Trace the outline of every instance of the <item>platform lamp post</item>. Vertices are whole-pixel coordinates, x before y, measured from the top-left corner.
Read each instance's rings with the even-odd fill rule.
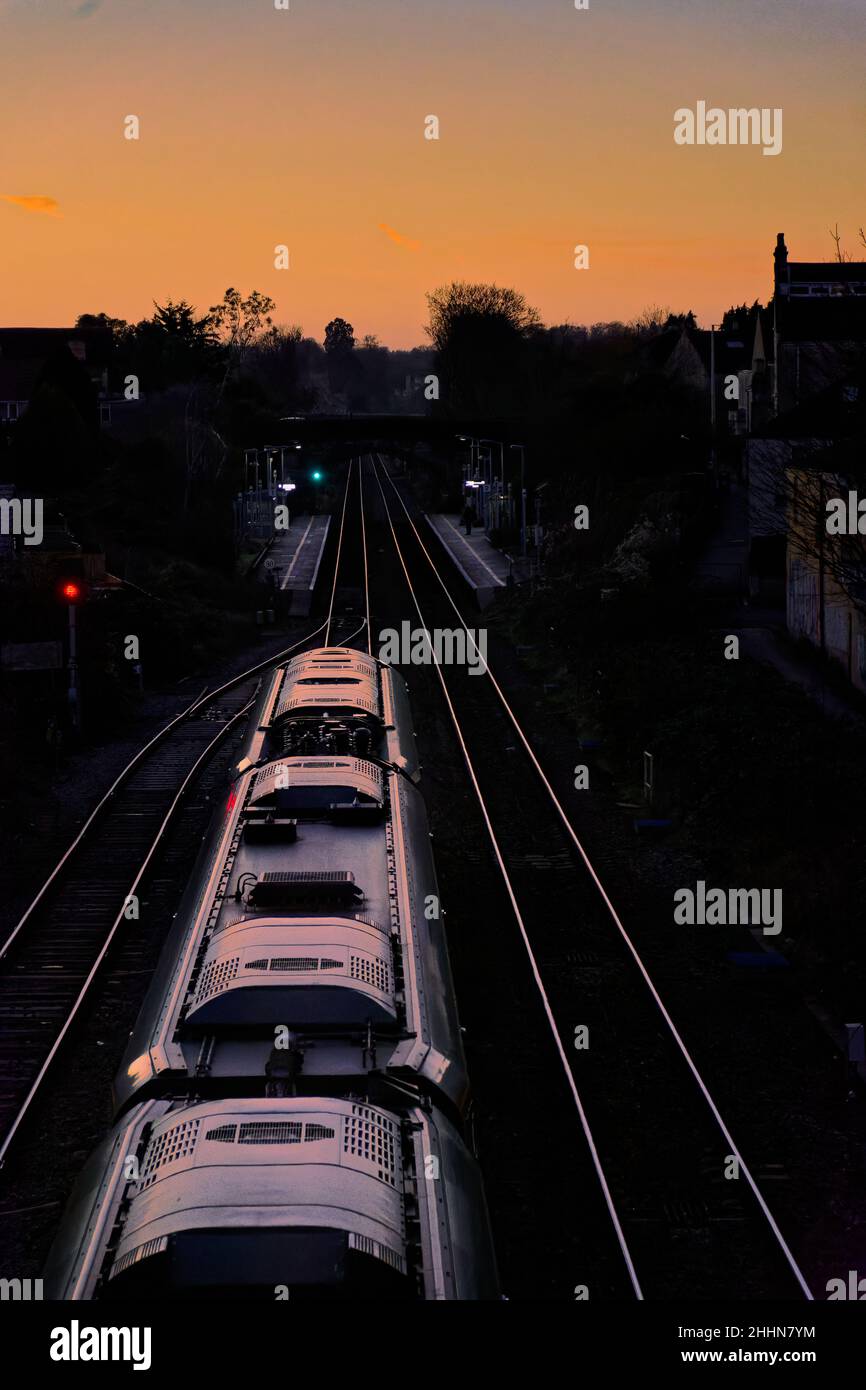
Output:
[[[487,527],[499,526],[499,510],[498,491],[496,486],[495,469],[493,454],[493,441],[485,443],[484,470],[484,477],[488,500],[487,515]],[[479,440],[479,451],[483,441]]]
[[[281,450],[281,484],[285,482],[285,475],[284,454],[289,451],[299,452],[302,448],[302,444],[296,440],[291,440]]]
[[[287,494],[296,490],[296,484],[292,481],[287,482],[285,477],[286,469],[286,454],[291,451],[300,451],[302,447],[301,443],[297,441],[289,441],[287,444],[280,446],[280,477],[279,490],[282,495],[284,504],[287,502]]]
[[[469,443],[469,462],[464,482],[463,493],[465,501],[466,486],[470,483],[470,475],[474,476],[475,470],[475,450],[478,445],[478,441],[473,437],[459,434],[454,437],[460,442]],[[483,488],[482,491],[482,498],[478,499],[482,502],[482,512],[483,510]]]
[[[520,450],[520,465],[521,511],[521,526],[520,530],[521,540],[521,554],[524,558],[527,552],[526,539],[526,498],[525,475],[525,446],[521,444],[510,444],[510,449]]]
[[[491,445],[498,445],[500,452],[500,483],[504,488],[504,459],[505,445],[500,441],[489,439],[480,439],[478,444]],[[493,468],[492,452],[490,456],[491,472]]]
[[[481,439],[478,443],[491,446],[489,456],[490,460],[491,486],[495,489],[496,501],[496,524],[501,526],[502,518],[502,504],[505,487],[505,447],[503,442],[491,439]],[[493,461],[492,448],[494,444],[498,445],[500,452],[500,475],[498,488],[493,473]]]
[[[252,526],[255,507],[255,500],[254,489],[257,479],[258,449],[246,448],[245,454],[244,501],[244,526],[246,530]]]
[[[493,506],[492,467],[492,453],[488,446],[482,456],[482,446],[484,442],[480,438],[475,441],[477,465],[477,472],[479,480],[479,491],[482,501],[481,520],[486,530],[490,523]]]

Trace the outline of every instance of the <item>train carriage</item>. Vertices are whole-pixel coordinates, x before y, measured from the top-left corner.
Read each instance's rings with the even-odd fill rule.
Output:
[[[87,1170],[52,1255],[48,1283],[55,1297],[112,1297],[127,1289],[151,1296],[290,1288],[295,1296],[495,1297],[496,1276],[480,1176],[462,1136],[468,1084],[405,683],[392,669],[351,648],[324,648],[301,655],[276,671],[261,691],[226,804],[215,818],[132,1036],[114,1089],[119,1123]]]

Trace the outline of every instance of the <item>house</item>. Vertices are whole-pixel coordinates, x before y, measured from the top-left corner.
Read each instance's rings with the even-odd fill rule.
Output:
[[[113,340],[110,330],[98,327],[46,328],[0,328],[0,427],[14,424],[23,414],[38,384],[58,370],[70,356],[83,368],[96,396],[107,393]]]
[[[647,345],[646,358],[650,366],[707,398],[707,423],[714,424],[718,434],[735,436],[746,433],[747,418],[737,397],[742,395],[738,387],[735,394],[730,383],[749,371],[751,364],[750,348],[740,331],[703,330],[689,324],[682,324],[662,331]]]
[[[816,393],[855,372],[866,351],[866,262],[790,262],[783,232],[778,234],[774,255],[774,293],[770,308],[770,326],[769,342],[763,343],[764,355],[770,367],[768,407],[774,416],[786,412]]]
[[[786,591],[788,537],[790,533],[789,502],[792,470],[807,464],[808,459],[835,445],[859,436],[866,428],[866,370],[858,375],[828,386],[752,433],[744,452],[744,467],[748,493],[749,588],[751,596],[765,603],[783,603]]]
[[[779,233],[774,251],[773,296],[769,306],[756,312],[749,370],[742,379],[741,396],[744,400],[749,438],[744,451],[744,474],[748,485],[749,593],[765,602],[787,602],[791,571],[788,556],[790,469],[810,455],[852,438],[863,428],[866,393],[866,262],[790,262],[784,233]]]
[[[843,668],[853,685],[866,694],[866,536],[856,528],[839,535],[827,522],[834,504],[848,506],[851,493],[866,499],[866,430],[843,443],[796,457],[787,469],[786,624],[792,637],[805,639]]]

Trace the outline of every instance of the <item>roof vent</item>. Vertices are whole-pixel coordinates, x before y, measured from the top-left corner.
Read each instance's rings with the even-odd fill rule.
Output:
[[[299,1143],[302,1138],[302,1123],[293,1121],[281,1121],[277,1122],[253,1122],[240,1124],[238,1142],[242,1144],[276,1144]]]
[[[300,870],[292,871],[267,872],[260,877],[252,889],[250,900],[254,906],[292,905],[313,900],[325,900],[350,907],[355,905],[363,899],[363,893],[355,882],[353,873],[349,871]]]
[[[271,815],[252,815],[244,823],[244,842],[251,844],[259,844],[294,843],[297,838],[297,820]]]
[[[141,1168],[140,1190],[142,1190],[155,1182],[161,1167],[192,1156],[196,1145],[200,1122],[196,1119],[181,1122],[153,1136],[148,1144]]]

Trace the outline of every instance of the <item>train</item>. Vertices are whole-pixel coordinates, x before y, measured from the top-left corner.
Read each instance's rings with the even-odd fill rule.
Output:
[[[481,1172],[472,1150],[469,1086],[406,683],[390,665],[349,646],[328,646],[299,653],[262,680],[224,802],[216,810],[125,1052],[114,1086],[114,1126],[85,1166],[61,1223],[45,1271],[46,1297],[61,1300],[302,1299],[487,1300],[501,1297]]]

